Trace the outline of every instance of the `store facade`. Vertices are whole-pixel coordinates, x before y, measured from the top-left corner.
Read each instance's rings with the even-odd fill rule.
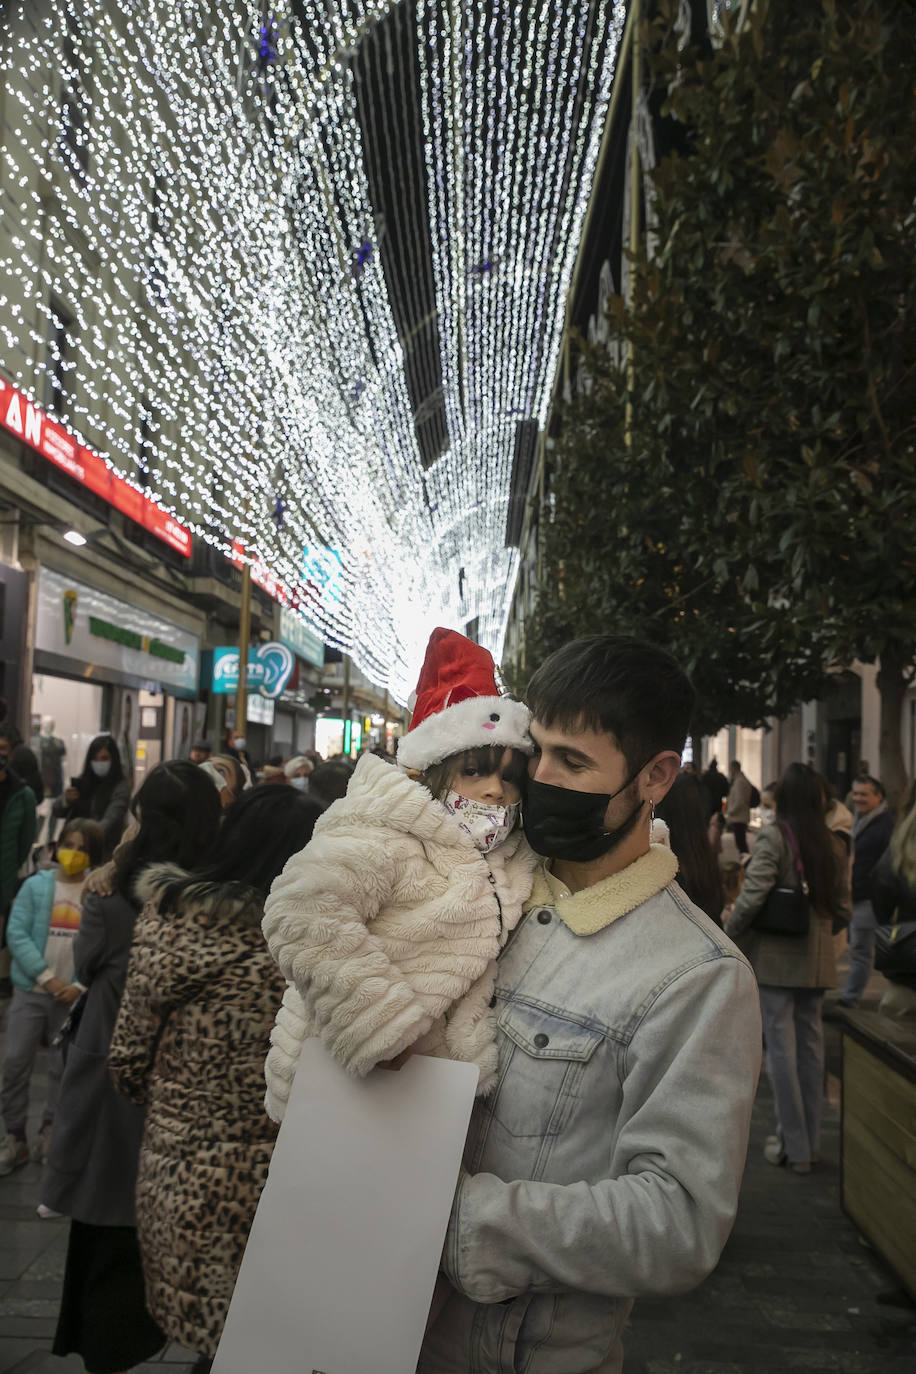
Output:
[[[101,731],[114,735],[127,774],[136,788],[154,765],[166,758],[187,758],[196,732],[200,730],[203,707],[197,702],[200,665],[200,636],[160,613],[123,600],[85,581],[43,565],[38,570],[32,685],[31,728],[42,765],[55,780],[45,786],[52,794],[81,771],[89,742]]]

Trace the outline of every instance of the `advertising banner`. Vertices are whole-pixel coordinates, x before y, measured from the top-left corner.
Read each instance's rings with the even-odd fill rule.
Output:
[[[25,396],[0,377],[0,424],[70,476],[185,557],[191,557],[192,537],[188,528],[144,493],[116,474],[100,456],[81,443],[62,426],[50,418]]]
[[[288,647],[278,642],[268,642],[250,650],[247,668],[247,680],[249,692],[274,699],[280,696],[295,667],[295,656]],[[211,690],[216,694],[236,693],[239,680],[239,651],[237,647],[226,646],[212,649],[213,660]]]
[[[200,642],[195,635],[163,617],[121,601],[97,589],[43,566],[39,573],[35,649],[102,668],[107,667],[132,676],[197,694]]]

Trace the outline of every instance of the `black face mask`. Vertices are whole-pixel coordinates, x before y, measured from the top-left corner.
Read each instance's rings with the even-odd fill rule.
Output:
[[[622,824],[612,830],[605,829],[604,820],[609,803],[631,785],[642,770],[643,765],[612,794],[582,792],[528,780],[523,808],[523,826],[528,842],[538,855],[580,863],[586,863],[602,857],[617,847],[635,828],[645,803],[639,802]]]

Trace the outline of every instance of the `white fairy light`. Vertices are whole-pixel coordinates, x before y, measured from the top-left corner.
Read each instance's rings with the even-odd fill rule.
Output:
[[[503,543],[517,425],[546,419],[570,281],[625,19],[625,0],[595,0],[573,7],[560,0],[415,0],[410,6],[350,0],[310,7],[307,36],[282,6],[267,34],[277,58],[256,71],[262,5],[241,0],[214,0],[205,7],[165,0],[33,0],[6,9],[6,232],[0,236],[0,327],[4,369],[15,386],[42,403],[52,362],[47,347],[52,318],[63,319],[66,426],[110,464],[229,557],[240,545],[287,589],[310,582],[304,612],[329,642],[349,651],[367,674],[404,701],[432,625],[478,621],[480,639],[499,655],[517,570],[517,554]],[[383,119],[362,131],[353,56],[368,50],[380,82],[388,46],[411,25],[413,81],[402,92],[423,135],[423,177],[403,167]],[[370,192],[364,136],[376,165],[394,165],[403,222],[428,221],[433,280],[408,246],[394,275]],[[407,377],[405,347],[427,397],[441,384],[446,446],[424,471]],[[435,296],[435,329],[402,344],[397,321],[421,319],[429,289]],[[69,131],[61,125],[69,82]]]

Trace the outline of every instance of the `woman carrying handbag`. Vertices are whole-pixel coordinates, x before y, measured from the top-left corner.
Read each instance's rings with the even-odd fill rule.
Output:
[[[827,829],[821,780],[809,766],[790,764],[776,790],[776,821],[759,832],[740,895],[726,913],[725,930],[750,960],[758,981],[766,1047],[766,1064],[776,1108],[777,1128],[765,1146],[764,1155],[772,1164],[787,1164],[794,1173],[806,1174],[818,1159],[823,1095],[824,1055],[822,1008],[824,990],[837,984],[833,937],[834,921],[849,922],[847,862],[841,841]]]

